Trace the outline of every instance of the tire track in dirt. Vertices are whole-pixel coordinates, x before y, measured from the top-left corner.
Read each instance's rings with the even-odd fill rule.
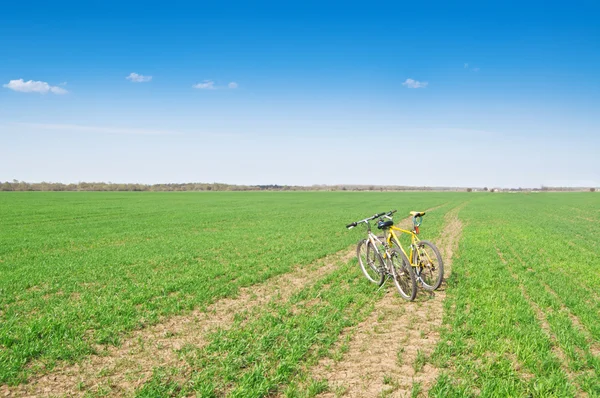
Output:
[[[31,377],[28,383],[12,387],[0,386],[0,396],[11,397],[29,397],[80,396],[92,392],[107,394],[111,396],[130,396],[151,377],[154,368],[176,366],[183,369],[183,374],[191,371],[185,361],[179,357],[178,350],[188,346],[201,347],[206,343],[205,336],[214,329],[230,327],[234,322],[235,314],[247,310],[261,306],[274,299],[286,300],[303,287],[334,271],[339,262],[347,262],[356,255],[354,246],[323,258],[307,266],[300,267],[288,273],[271,278],[259,284],[245,288],[241,288],[237,297],[222,299],[207,307],[205,311],[195,310],[185,315],[171,317],[162,322],[144,329],[136,331],[126,338],[119,347],[109,346],[97,347],[101,355],[93,355],[74,365],[59,365],[46,374]]]
[[[441,325],[443,312],[442,303],[445,297],[445,284],[433,294],[420,290],[416,302],[407,302],[402,300],[392,285],[388,284],[388,292],[367,319],[346,333],[351,336],[347,345],[347,351],[338,363],[328,357],[320,361],[311,371],[313,378],[324,379],[329,382],[329,391],[319,396],[324,397],[345,396],[352,397],[405,396],[410,394],[415,383],[419,383],[421,391],[427,391],[436,379],[439,371],[426,361],[440,339],[438,329]],[[451,275],[452,257],[458,246],[462,231],[462,224],[457,215],[464,204],[449,211],[445,217],[445,225],[438,243],[444,262],[446,279]],[[399,225],[410,228],[409,219]],[[346,340],[340,337],[340,342]]]

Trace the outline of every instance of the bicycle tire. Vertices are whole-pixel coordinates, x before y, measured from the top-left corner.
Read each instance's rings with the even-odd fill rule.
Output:
[[[357,256],[362,272],[369,281],[380,286],[383,284],[385,276],[382,272],[384,268],[383,260],[373,248],[370,242],[366,239],[359,241],[357,248]]]
[[[417,242],[417,249],[414,254],[413,264],[415,264],[421,284],[426,291],[433,291],[438,289],[443,281],[444,271],[443,261],[438,248],[431,242],[426,240],[425,240]]]
[[[390,259],[391,263],[391,267],[394,283],[402,298],[409,301],[413,301],[415,299],[417,292],[417,284],[415,274],[413,268],[410,264],[405,254],[401,251],[396,249],[392,249]]]

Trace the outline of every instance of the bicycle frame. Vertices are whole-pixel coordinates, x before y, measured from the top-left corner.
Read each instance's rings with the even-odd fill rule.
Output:
[[[386,233],[385,241],[387,245],[392,246],[394,241],[400,249],[406,256],[410,260],[411,266],[416,267],[416,264],[414,264],[414,255],[416,250],[416,246],[419,241],[419,239],[414,231],[405,230],[395,226],[390,226]],[[407,234],[411,236],[410,250],[408,254],[402,245],[398,236],[394,231],[398,231],[402,234]]]
[[[395,241],[400,250],[406,255],[409,260],[411,266],[416,268],[418,265],[416,261],[415,262],[417,251],[417,245],[420,240],[417,235],[415,231],[405,230],[395,226],[390,226],[386,234],[385,240],[387,245],[391,247]],[[393,231],[397,231],[403,234],[407,234],[411,236],[411,241],[409,254],[407,254],[404,248],[400,242],[398,235]],[[426,251],[425,254],[430,262],[432,260],[429,255]]]

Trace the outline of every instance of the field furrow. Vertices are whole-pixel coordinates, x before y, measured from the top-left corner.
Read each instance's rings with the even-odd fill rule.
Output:
[[[573,385],[578,387],[578,395],[597,394],[600,390],[600,358],[594,352],[598,345],[591,337],[586,329],[555,292],[545,282],[543,272],[536,273],[523,258],[529,254],[527,248],[516,249],[505,242],[505,246],[510,252],[511,261],[505,262],[512,276],[519,285],[524,296],[535,311],[544,329],[548,333],[553,345],[553,350],[561,362],[563,370]]]
[[[582,228],[572,217],[573,209],[564,206],[569,203],[580,205],[579,213],[586,214],[597,205],[596,196],[584,195],[507,195],[494,197],[480,197],[470,203],[462,214],[468,226],[464,235],[454,275],[448,290],[441,339],[432,357],[442,370],[435,384],[428,393],[433,396],[599,396],[598,358],[596,354],[598,323],[597,311],[598,301],[592,291],[598,277],[597,246],[594,242],[598,235],[597,226],[586,224]],[[569,235],[577,235],[581,245],[570,245]]]
[[[576,377],[569,369],[569,361],[555,334],[546,314],[540,306],[529,295],[524,285],[520,282],[520,278],[510,266],[508,261],[505,258],[501,251],[497,248],[498,254],[504,265],[508,266],[508,268],[514,281],[519,284],[519,289],[523,297],[531,307],[535,314],[540,327],[545,333],[552,343],[552,351],[558,359],[561,365],[562,370],[567,376],[570,382],[574,384]]]

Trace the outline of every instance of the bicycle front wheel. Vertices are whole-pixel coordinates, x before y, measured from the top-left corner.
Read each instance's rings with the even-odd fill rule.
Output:
[[[417,243],[417,250],[415,251],[413,264],[415,265],[420,280],[424,289],[430,291],[436,290],[441,284],[443,280],[444,272],[443,262],[438,248],[431,242],[424,240]]]
[[[391,266],[394,282],[401,296],[405,299],[411,301],[415,299],[417,292],[417,284],[413,268],[410,264],[405,254],[401,251],[396,249],[392,249],[390,259],[392,267]]]
[[[385,275],[383,273],[384,265],[381,257],[372,246],[371,242],[365,239],[359,242],[357,248],[357,256],[362,272],[369,281],[380,286],[383,284]]]

